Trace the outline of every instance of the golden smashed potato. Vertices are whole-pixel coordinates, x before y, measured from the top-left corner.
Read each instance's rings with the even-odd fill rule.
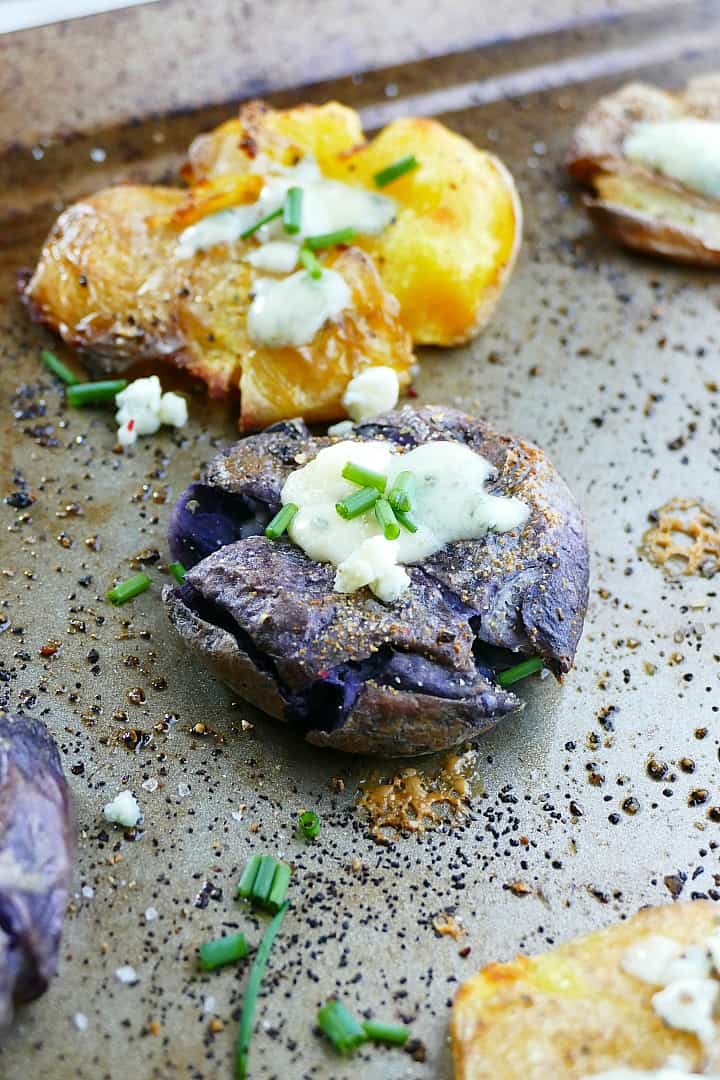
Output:
[[[643,83],[632,83],[601,99],[593,106],[576,130],[566,160],[567,168],[574,177],[594,191],[584,201],[588,212],[598,228],[626,247],[681,262],[707,266],[720,266],[720,199],[704,195],[626,156],[623,147],[624,141],[638,122],[656,123],[694,118],[720,123],[720,75],[708,75],[692,80],[682,93],[671,93]]]
[[[626,921],[560,946],[538,956],[522,957],[508,963],[490,964],[462,986],[456,996],[451,1017],[451,1035],[456,1080],[574,1080],[624,1066],[642,1070],[660,1069],[673,1054],[682,1058],[689,1071],[699,1071],[708,1054],[696,1036],[664,1025],[650,1005],[657,988],[625,972],[621,964],[627,949],[649,935],[667,936],[685,946],[703,942],[718,926],[718,907],[709,900],[645,909]]]
[[[366,144],[357,113],[336,103],[277,111],[255,102],[241,109],[240,116],[193,141],[184,175],[192,183],[224,175],[256,169],[264,156],[288,165],[307,154],[314,154],[325,176],[376,191],[373,174],[412,153],[421,165],[381,190],[400,204],[396,221],[377,236],[358,237],[355,242],[374,257],[385,286],[400,301],[402,317],[416,344],[451,345],[470,340],[488,321],[513,268],[521,240],[522,220],[520,201],[511,175],[501,161],[432,119],[410,118],[395,121]]]

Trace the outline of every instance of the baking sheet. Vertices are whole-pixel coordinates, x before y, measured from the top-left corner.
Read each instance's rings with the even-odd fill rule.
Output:
[[[672,897],[720,896],[719,826],[707,813],[720,803],[718,781],[720,640],[716,578],[671,582],[637,555],[648,514],[677,494],[703,497],[720,512],[720,395],[718,391],[718,276],[621,254],[590,230],[561,164],[571,128],[594,98],[635,75],[643,55],[642,77],[672,86],[714,66],[720,23],[711,5],[693,4],[426,61],[277,96],[277,101],[342,99],[378,120],[388,107],[450,101],[447,124],[503,156],[518,180],[526,212],[525,247],[492,326],[469,348],[423,355],[419,400],[460,404],[545,446],[583,504],[589,528],[593,576],[586,631],[566,687],[534,680],[525,691],[529,707],[478,743],[478,791],[465,824],[383,848],[374,843],[353,807],[357,785],[377,763],[315,751],[241,703],[188,659],[169,630],[159,603],[160,572],[150,569],[155,588],[117,611],[100,599],[113,576],[129,574],[133,555],[163,548],[168,510],[196,467],[234,437],[233,410],[192,395],[190,428],[139,442],[132,455],[114,455],[114,428],[100,410],[66,411],[55,383],[39,367],[38,350],[51,339],[29,323],[14,295],[15,272],[32,263],[47,227],[64,202],[114,179],[167,176],[190,138],[232,110],[214,108],[9,151],[0,161],[0,370],[3,416],[0,469],[6,496],[22,481],[36,500],[22,511],[3,503],[0,563],[0,705],[45,717],[58,740],[73,791],[80,837],[76,892],[66,926],[59,977],[44,998],[21,1012],[0,1053],[3,1080],[117,1078],[130,1075],[161,1080],[226,1076],[245,971],[198,976],[193,950],[223,927],[239,927],[257,941],[260,925],[232,902],[234,884],[251,850],[270,850],[293,861],[292,910],[274,950],[250,1056],[255,1077],[448,1077],[447,1010],[458,983],[483,963],[547,945]],[[339,1060],[313,1033],[314,1010],[334,992],[354,1010],[406,1020],[428,1049],[424,1065],[399,1051],[361,1050],[350,1064]],[[127,785],[135,789],[145,815],[144,832],[133,842],[104,824],[101,805]],[[295,835],[296,814],[310,806],[323,818],[321,840],[308,847]],[[453,911],[468,931],[460,942],[434,935],[432,917]],[[120,738],[130,727],[153,734],[151,744],[131,754]],[[652,780],[645,769],[650,754],[669,764],[664,781]],[[136,967],[138,985],[120,985],[113,972],[124,963]],[[54,639],[61,647],[45,660],[38,649]],[[130,705],[127,692],[143,688],[145,704]],[[214,1035],[207,1028],[213,1015],[226,1025]],[[507,100],[507,79],[524,78]],[[212,734],[192,734],[200,721]]]

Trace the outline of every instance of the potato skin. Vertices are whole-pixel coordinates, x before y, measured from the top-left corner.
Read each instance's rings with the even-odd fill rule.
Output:
[[[285,162],[307,153],[315,154],[325,175],[374,190],[374,173],[412,152],[422,166],[382,189],[400,203],[397,220],[378,237],[362,237],[357,241],[375,260],[386,288],[400,300],[403,321],[416,344],[455,345],[471,339],[487,323],[512,271],[521,242],[522,214],[520,200],[511,175],[499,159],[429,118],[406,118],[393,122],[368,143],[364,139],[357,114],[333,102],[319,108],[304,106],[279,112],[256,101],[242,108],[239,117],[194,140],[183,175],[193,183],[219,175],[248,171],[263,154]]]
[[[650,1000],[657,989],[626,973],[620,965],[625,951],[643,937],[653,934],[668,936],[685,945],[701,941],[718,926],[718,907],[710,901],[695,901],[642,910],[632,918],[533,957],[520,957],[507,963],[490,964],[461,986],[455,998],[450,1027],[456,1080],[548,1080],[573,1080],[624,1065],[638,1069],[658,1069],[675,1053],[687,1060],[690,1070],[699,1069],[705,1055],[697,1038],[665,1026],[652,1010]]]

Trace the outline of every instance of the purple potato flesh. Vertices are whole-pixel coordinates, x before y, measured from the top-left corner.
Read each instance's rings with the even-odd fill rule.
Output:
[[[57,748],[43,723],[28,717],[3,715],[0,719],[0,1027],[12,1020],[14,1005],[32,1000],[44,992],[56,970],[61,932],[71,885],[75,841],[69,795]]]
[[[496,433],[477,420],[449,408],[406,408],[355,427],[351,439],[384,439],[407,448],[435,440],[459,440],[491,461],[497,473],[489,488],[496,494],[516,494],[532,507],[524,528],[448,545],[419,565],[410,567],[411,587],[395,604],[382,604],[367,588],[347,595],[333,592],[334,567],[312,561],[286,537],[272,542],[264,536],[264,525],[278,511],[284,478],[334,440],[312,436],[301,420],[284,423],[241,441],[211,462],[202,480],[185,491],[173,510],[169,530],[170,553],[188,568],[185,585],[164,590],[169,619],[189,646],[201,654],[211,669],[251,703],[291,725],[313,743],[350,751],[402,755],[441,750],[478,735],[524,705],[516,694],[499,686],[497,673],[529,655],[540,656],[559,678],[570,669],[582,628],[588,597],[588,551],[581,514],[569,490],[541,450],[523,440]]]

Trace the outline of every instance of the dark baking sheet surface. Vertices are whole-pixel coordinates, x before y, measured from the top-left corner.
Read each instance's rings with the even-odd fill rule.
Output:
[[[101,411],[68,412],[37,358],[48,337],[30,324],[13,293],[16,271],[32,264],[53,216],[75,196],[122,178],[155,180],[170,175],[192,135],[233,112],[230,104],[14,147],[0,157],[0,346],[3,420],[0,455],[4,497],[24,482],[36,501],[23,511],[3,503],[0,563],[0,705],[45,717],[58,740],[74,793],[80,837],[76,894],[67,923],[59,977],[43,1000],[21,1012],[0,1053],[3,1080],[142,1077],[164,1080],[226,1076],[244,972],[199,977],[193,951],[200,942],[235,922],[255,940],[259,932],[231,900],[238,872],[252,849],[279,852],[294,862],[293,909],[274,951],[252,1048],[253,1077],[447,1077],[447,1009],[459,981],[490,959],[502,959],[598,927],[647,903],[719,894],[718,825],[707,812],[719,803],[717,718],[720,665],[717,578],[671,582],[637,555],[648,513],[676,495],[701,496],[720,511],[720,395],[718,391],[718,275],[624,255],[591,232],[561,165],[571,129],[592,99],[636,75],[673,86],[716,64],[720,25],[713,4],[686,4],[439,57],[274,96],[279,103],[335,97],[360,107],[371,124],[397,111],[438,112],[453,128],[500,153],[518,178],[526,212],[525,246],[515,275],[490,328],[468,348],[426,355],[417,385],[421,400],[463,404],[547,447],[585,507],[593,560],[591,604],[576,667],[562,690],[549,681],[527,687],[528,709],[478,744],[481,786],[465,824],[383,848],[371,841],[353,807],[355,790],[374,762],[318,753],[244,706],[182,654],[158,603],[162,574],[151,569],[156,588],[118,611],[100,599],[113,575],[129,573],[132,556],[163,545],[169,507],[196,467],[234,437],[234,410],[192,395],[190,425],[179,438],[159,433],[122,458],[113,454],[114,427]],[[338,1061],[312,1031],[315,1008],[335,991],[354,1009],[405,1018],[428,1047],[425,1065],[399,1052],[362,1051],[351,1064]],[[103,823],[102,805],[126,785],[135,789],[145,813],[144,833],[132,843]],[[295,835],[295,814],[310,806],[324,819],[321,841],[308,848]],[[432,916],[454,910],[468,931],[460,943],[434,935]],[[119,737],[130,727],[152,733],[151,745],[130,754]],[[667,777],[656,783],[645,771],[651,753],[669,764]],[[114,969],[129,962],[140,976],[137,986],[120,985]],[[138,686],[146,693],[145,705],[129,705],[126,692]],[[211,1014],[225,1021],[225,1031],[208,1035]],[[61,644],[51,660],[38,655],[51,639]],[[517,881],[530,888],[523,897],[508,890]],[[76,502],[83,516],[58,517]],[[84,1033],[73,1023],[76,1012],[88,1018]],[[199,721],[214,734],[193,735]]]

